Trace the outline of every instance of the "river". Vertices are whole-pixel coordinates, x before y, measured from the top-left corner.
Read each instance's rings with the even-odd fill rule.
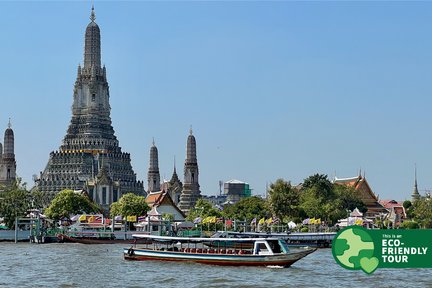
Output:
[[[0,287],[158,287],[234,287],[238,288],[245,287],[388,287],[432,287],[432,274],[430,269],[382,269],[369,276],[361,271],[352,271],[346,270],[336,264],[329,249],[321,249],[299,261],[289,268],[226,267],[187,263],[161,262],[156,261],[142,262],[130,262],[122,259],[122,245],[115,244],[95,245],[71,244],[67,243],[59,244],[52,244],[6,243],[2,242],[0,246]]]

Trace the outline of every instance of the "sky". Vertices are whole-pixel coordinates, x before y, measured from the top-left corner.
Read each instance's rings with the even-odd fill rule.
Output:
[[[219,181],[237,179],[250,183],[253,195],[264,195],[266,186],[280,177],[297,185],[314,173],[326,174],[330,177],[353,177],[364,172],[373,191],[382,199],[409,200],[414,186],[414,168],[417,164],[418,185],[421,195],[432,188],[431,118],[432,96],[432,2],[272,1],[94,1],[97,22],[101,30],[102,61],[106,66],[110,92],[111,116],[114,129],[123,151],[131,154],[133,169],[146,188],[150,149],[153,137],[158,148],[161,178],[171,179],[175,156],[178,175],[182,180],[187,138],[191,125],[196,138],[201,192],[206,195],[219,194]],[[0,75],[0,129],[6,128],[10,116],[14,131],[17,174],[32,188],[32,175],[44,170],[51,151],[58,150],[70,122],[73,89],[78,65],[83,62],[84,36],[91,9],[91,1],[0,1],[1,62]]]

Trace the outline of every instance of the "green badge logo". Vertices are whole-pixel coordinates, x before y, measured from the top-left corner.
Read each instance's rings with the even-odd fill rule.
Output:
[[[332,253],[338,264],[347,269],[354,270],[360,270],[360,269],[369,274],[373,273],[377,268],[379,264],[379,259],[375,255],[375,246],[371,236],[366,229],[358,226],[351,226],[339,232],[333,240],[332,249]]]
[[[351,226],[340,231],[333,240],[332,247],[332,252],[335,259],[338,264],[347,269],[354,270],[363,270],[366,274],[371,274],[378,268],[432,268],[432,233],[432,229],[410,230],[402,230],[396,229],[384,230],[376,229],[368,230],[359,226]]]

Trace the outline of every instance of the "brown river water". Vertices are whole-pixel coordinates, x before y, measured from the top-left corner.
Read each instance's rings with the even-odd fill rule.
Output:
[[[288,268],[224,267],[187,263],[150,261],[146,262],[133,262],[125,261],[122,256],[122,249],[124,245],[115,244],[89,245],[64,243],[60,244],[50,244],[8,243],[2,242],[0,246],[0,287],[159,287],[297,287],[432,287],[432,269],[380,269],[370,276],[361,271],[352,271],[346,270],[336,264],[329,249],[320,249]]]

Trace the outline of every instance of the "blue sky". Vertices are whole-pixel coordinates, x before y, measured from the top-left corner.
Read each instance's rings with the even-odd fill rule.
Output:
[[[177,170],[182,179],[187,136],[191,124],[196,138],[202,194],[217,194],[219,180],[239,179],[250,183],[253,193],[263,195],[267,183],[283,178],[297,184],[310,175],[320,173],[341,177],[355,176],[361,168],[374,191],[383,199],[391,198],[401,200],[410,198],[414,182],[414,164],[417,163],[420,193],[432,188],[431,124],[432,66],[432,2],[360,2],[218,1],[95,1],[96,20],[102,32],[102,61],[106,66],[110,89],[113,125],[123,151],[131,153],[133,167],[139,179],[146,181],[150,147],[154,136],[159,152],[161,177],[171,178],[174,155],[177,160]],[[1,60],[1,94],[0,123],[5,129],[10,116],[15,134],[15,148],[18,174],[32,187],[32,176],[45,168],[50,152],[59,148],[71,118],[72,93],[78,64],[83,62],[84,31],[89,19],[91,5],[90,1],[0,2]]]

